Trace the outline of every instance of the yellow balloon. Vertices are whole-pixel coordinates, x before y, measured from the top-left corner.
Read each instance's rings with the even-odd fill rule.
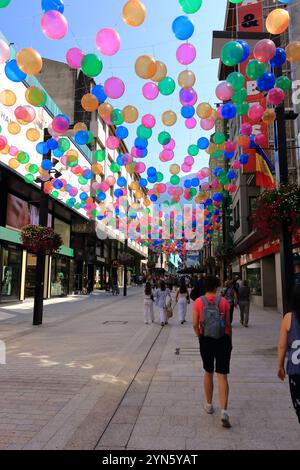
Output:
[[[81,104],[83,109],[88,112],[93,112],[97,110],[99,105],[98,99],[97,99],[95,95],[88,93],[82,97]]]
[[[155,82],[159,82],[163,80],[167,75],[167,69],[166,65],[163,62],[157,61],[156,62],[157,69],[155,75],[151,77],[151,80]]]
[[[129,105],[123,109],[122,114],[123,118],[126,123],[132,123],[136,122],[139,116],[139,113],[136,107]]]
[[[17,99],[15,94],[13,91],[9,90],[3,90],[0,94],[0,101],[3,105],[8,107],[12,106],[16,103]]]
[[[19,134],[21,130],[21,125],[16,122],[10,122],[7,128],[9,133],[13,135],[15,135]]]
[[[300,41],[293,41],[287,46],[285,50],[287,55],[287,59],[289,62],[293,62],[300,61]]]
[[[26,135],[27,139],[32,142],[36,142],[36,141],[40,140],[41,135],[39,131],[37,129],[33,128],[27,130]]]
[[[282,33],[288,28],[290,20],[290,16],[287,10],[280,8],[276,8],[270,12],[266,20],[266,28],[268,32],[272,34],[277,35]]]
[[[204,119],[209,118],[212,114],[212,108],[209,103],[203,102],[205,103],[200,103],[197,107],[196,111],[198,116],[202,119]]]
[[[165,126],[173,126],[177,121],[177,117],[176,113],[170,110],[166,111],[165,111],[162,116],[162,121]]]
[[[181,169],[179,165],[177,164],[172,164],[169,169],[169,170],[172,175],[176,175],[180,173]]]
[[[185,70],[181,72],[178,77],[178,82],[181,88],[189,88],[193,87],[196,81],[196,79],[195,75],[192,71],[188,70]]]
[[[25,48],[20,50],[20,51],[16,56],[16,60],[19,67],[23,72],[29,75],[37,75],[42,70],[43,64],[42,58],[39,53],[35,50],[31,48]]]
[[[124,5],[122,13],[122,17],[125,23],[129,26],[137,27],[141,25],[144,21],[146,16],[146,9],[144,5],[138,0],[130,0]]]
[[[149,79],[155,75],[157,71],[157,66],[156,62],[154,58],[148,55],[143,55],[139,57],[138,57],[135,63],[135,71],[138,76],[143,79]]]

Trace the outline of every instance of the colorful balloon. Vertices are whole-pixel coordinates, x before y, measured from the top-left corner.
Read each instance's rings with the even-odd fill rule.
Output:
[[[221,53],[221,59],[224,64],[228,66],[233,66],[239,64],[242,60],[244,55],[244,51],[243,47],[239,42],[235,41],[230,41],[223,46]]]
[[[276,53],[276,46],[274,42],[272,40],[268,39],[262,39],[256,43],[253,53],[256,60],[260,62],[268,62],[272,60]]]
[[[255,80],[261,77],[265,71],[266,69],[266,65],[267,64],[258,62],[256,59],[252,59],[254,60],[250,60],[246,68],[246,74],[250,79]]]
[[[10,59],[10,48],[9,46],[4,40],[0,39],[0,64],[2,64],[6,62]]]
[[[59,40],[65,37],[68,32],[68,23],[65,17],[58,11],[52,10],[48,11],[42,16],[41,23],[42,32],[47,38],[55,40]]]
[[[195,75],[192,71],[188,70],[185,70],[179,74],[178,79],[178,84],[179,84],[181,88],[192,88],[194,85],[196,81],[196,79]]]
[[[171,95],[174,91],[176,87],[175,82],[171,77],[165,77],[158,85],[159,91],[161,94],[166,96]]]
[[[184,43],[177,49],[176,56],[178,62],[183,65],[187,65],[191,64],[195,60],[197,53],[196,49],[193,45],[188,43]]]
[[[155,82],[159,82],[163,80],[166,77],[167,73],[167,69],[166,65],[163,62],[157,61],[156,62],[157,69],[156,72],[151,78],[151,80]]]
[[[288,27],[289,26],[290,18],[288,11],[280,8],[276,8],[270,12],[266,20],[266,28],[269,33],[274,35],[278,35],[283,33]]]
[[[194,31],[194,25],[192,21],[186,16],[178,16],[173,22],[172,26],[173,34],[174,32],[176,38],[180,40],[187,40],[193,35]]]
[[[5,68],[5,73],[8,79],[12,81],[17,83],[21,82],[25,80],[27,75],[23,72],[22,72],[18,66],[17,61],[13,59],[6,63]]]
[[[152,82],[147,82],[143,87],[142,92],[144,97],[149,100],[154,100],[158,97],[159,93],[159,90],[157,84]]]
[[[216,95],[219,100],[224,101],[228,101],[232,98],[234,94],[234,90],[231,84],[224,81],[219,84],[216,89]]]
[[[293,62],[300,61],[300,41],[293,41],[287,46],[285,50],[287,59],[289,62]]]
[[[194,13],[198,12],[202,5],[202,1],[204,0],[179,0],[179,3],[184,13],[189,14],[194,14]]]
[[[274,89],[270,90],[267,96],[268,103],[269,103],[272,105],[277,106],[283,102],[285,98],[285,94],[283,90],[280,88],[272,88]]]
[[[129,105],[123,108],[122,114],[123,118],[126,123],[133,123],[137,121],[139,114],[139,113],[136,107]]]
[[[51,10],[55,10],[60,12],[61,13],[65,12],[64,11],[64,5],[62,0],[42,0],[42,8],[44,12],[50,11]]]
[[[162,121],[165,126],[173,126],[177,121],[177,117],[176,113],[170,110],[166,111],[165,111],[162,116]]]
[[[35,50],[31,48],[25,48],[20,50],[16,57],[17,62],[18,66],[25,74],[30,75],[37,75],[42,70],[43,64],[42,58],[39,53]]]
[[[212,109],[211,104],[203,102],[205,103],[200,103],[197,107],[196,111],[199,118],[204,119],[210,118],[212,113]]]
[[[82,63],[82,70],[87,77],[93,78],[97,76],[101,73],[103,68],[103,64],[102,62],[97,55],[93,54],[88,54],[84,56]]]
[[[156,62],[154,58],[148,55],[143,55],[139,57],[138,58],[135,63],[135,71],[138,76],[143,79],[149,79],[155,75],[157,71],[157,67]]]
[[[137,27],[141,25],[145,20],[146,15],[146,11],[145,7],[140,1],[136,0],[129,0],[124,6],[123,8],[122,15],[123,20],[128,26]]]
[[[78,48],[71,48],[67,51],[66,58],[67,62],[70,68],[75,69],[80,69],[82,65],[82,62],[84,58],[84,55],[82,51]]]
[[[14,92],[10,90],[4,90],[0,92],[0,103],[8,107],[14,106],[17,100],[17,98]]]
[[[107,96],[112,99],[118,99],[122,97],[125,91],[125,87],[124,82],[120,79],[116,77],[111,77],[105,81],[104,87],[104,91]]]
[[[96,38],[96,45],[99,51],[104,55],[108,56],[112,56],[116,54],[120,49],[120,47],[121,43],[119,34],[113,29],[111,28],[103,28],[97,33]]]
[[[93,112],[97,110],[99,105],[98,99],[92,94],[88,93],[82,97],[81,104],[83,109],[88,112]]]

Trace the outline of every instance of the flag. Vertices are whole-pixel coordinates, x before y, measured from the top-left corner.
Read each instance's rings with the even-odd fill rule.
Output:
[[[256,181],[256,185],[262,187],[266,189],[273,189],[276,187],[275,182],[273,175],[275,172],[275,167],[269,159],[261,147],[255,143],[253,138],[251,141],[250,149],[251,148],[255,150],[255,165]]]

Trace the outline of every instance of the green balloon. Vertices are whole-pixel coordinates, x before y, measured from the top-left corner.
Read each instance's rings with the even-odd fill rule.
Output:
[[[120,166],[115,162],[113,162],[110,166],[110,170],[114,173],[118,173],[120,170]]]
[[[22,164],[25,164],[29,162],[30,161],[30,157],[29,157],[28,153],[22,151],[18,153],[17,158],[18,162]]]
[[[89,141],[88,139],[88,144],[92,143],[94,138],[93,133],[91,131],[87,131],[88,133]]]
[[[236,107],[238,116],[239,115],[242,116],[247,114],[249,110],[250,106],[249,103],[245,102],[240,104],[239,103]]]
[[[195,188],[191,188],[190,191],[190,195],[193,197],[197,195],[197,189]]]
[[[239,42],[235,41],[230,41],[223,46],[221,53],[221,59],[224,64],[228,66],[233,66],[239,64],[242,60],[244,55],[244,51],[243,47]]]
[[[124,121],[123,117],[122,112],[120,109],[114,109],[111,114],[110,117],[111,122],[116,126],[122,125]]]
[[[158,142],[162,145],[167,145],[171,140],[171,136],[168,132],[164,131],[160,133],[158,137]]]
[[[74,207],[78,210],[81,209],[81,203],[77,202]]]
[[[193,14],[197,12],[201,8],[203,0],[179,0],[179,5],[180,3],[181,8],[185,13],[189,14]]]
[[[193,144],[188,147],[188,154],[191,156],[197,156],[200,150],[198,146]]]
[[[103,63],[102,62],[96,54],[88,54],[83,58],[82,65],[82,70],[86,76],[90,77],[91,78],[98,76],[102,71],[103,67]]]
[[[222,150],[218,150],[212,154],[212,158],[219,158],[223,156],[223,152]]]
[[[69,140],[65,138],[60,138],[58,142],[59,146],[59,149],[64,152],[68,151],[69,150],[71,145]]]
[[[161,81],[159,82],[158,87],[161,94],[166,96],[171,95],[174,91],[176,87],[175,82],[171,77],[166,77]]]
[[[80,176],[78,180],[81,185],[86,185],[88,182],[88,180],[82,176]]]
[[[106,156],[105,150],[97,150],[94,154],[94,160],[97,162],[103,162],[105,160]]]
[[[0,8],[4,8],[8,6],[10,4],[11,0],[0,0]]]
[[[284,76],[280,76],[282,77],[278,77],[276,81],[276,87],[281,89],[286,92],[291,88],[291,81],[288,77]]]
[[[252,60],[250,60],[246,68],[246,74],[248,77],[249,78],[255,80],[261,77],[265,71],[268,64],[259,62],[255,59]]]
[[[157,182],[159,183],[163,181],[164,179],[164,177],[162,173],[161,172],[157,172],[156,177]]]
[[[234,93],[232,100],[235,104],[240,104],[246,101],[248,94],[247,95],[247,90],[244,88],[242,88]]]
[[[34,164],[31,164],[29,167],[29,172],[33,174],[34,174],[38,173],[39,169],[38,165]]]
[[[24,177],[25,182],[30,184],[31,183],[35,182],[34,181],[34,175],[32,174],[26,174]]]
[[[173,175],[170,179],[170,183],[175,186],[176,184],[177,186],[180,182],[180,177],[177,175]]]
[[[224,143],[226,139],[226,138],[223,132],[216,132],[213,137],[214,143],[219,145]]]
[[[54,199],[57,199],[59,196],[59,192],[57,191],[53,191],[51,195]]]
[[[240,90],[244,85],[245,83],[245,79],[244,75],[238,72],[233,72],[229,74],[226,79],[227,82],[232,85],[233,89],[236,91]]]
[[[153,133],[151,128],[146,128],[145,126],[141,125],[137,128],[137,135],[139,138],[147,140],[151,138]]]

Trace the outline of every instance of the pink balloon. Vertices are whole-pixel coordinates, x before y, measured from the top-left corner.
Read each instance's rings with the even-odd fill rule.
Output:
[[[120,37],[118,33],[113,29],[109,28],[104,28],[99,31],[96,36],[96,43],[97,47],[102,54],[108,56],[112,56],[114,55],[119,51],[120,47]]]
[[[100,182],[99,189],[102,191],[107,192],[109,189],[110,188],[108,184],[105,181],[101,183]]]
[[[220,105],[217,109],[218,119],[224,120],[223,119],[222,113],[223,105]]]
[[[198,96],[196,92],[193,88],[182,88],[179,95],[182,106],[192,106],[197,102],[198,98]]]
[[[201,185],[201,189],[205,191],[208,191],[210,189],[210,185],[207,183],[202,183]]]
[[[17,120],[24,121],[27,123],[29,123],[33,121],[36,117],[36,113],[34,109],[30,106],[26,105],[24,106],[19,106],[15,109],[14,114]]]
[[[114,186],[116,183],[116,179],[112,176],[108,176],[106,179],[107,184],[110,186]]]
[[[147,82],[143,87],[142,92],[144,97],[149,100],[153,100],[157,98],[159,94],[159,89],[156,83],[151,82]]]
[[[196,49],[193,45],[188,43],[184,43],[177,49],[176,56],[178,62],[183,65],[187,65],[191,64],[195,60],[197,53]]]
[[[163,150],[160,154],[159,159],[164,162],[171,161],[174,157],[174,152],[171,150]]]
[[[10,148],[9,154],[12,156],[16,156],[19,152],[19,149],[17,147],[13,146],[11,147]]]
[[[240,134],[242,135],[246,135],[250,136],[252,132],[252,125],[249,123],[246,123],[242,124],[242,125],[240,129]]]
[[[67,119],[62,116],[57,116],[59,117],[55,117],[52,122],[52,127],[55,132],[59,134],[62,134],[66,132],[69,128],[69,123]]]
[[[159,183],[157,186],[157,191],[161,194],[165,192],[166,192],[167,187],[166,184],[162,183]]]
[[[261,118],[265,111],[264,107],[259,104],[255,104],[251,106],[248,112],[248,117],[253,121],[258,122]]]
[[[263,148],[268,146],[268,141],[267,137],[263,134],[259,134],[254,137],[254,142],[258,145]]]
[[[69,193],[71,197],[75,197],[78,193],[78,189],[76,187],[72,187],[69,191]]]
[[[191,170],[192,169],[191,166],[184,163],[181,167],[182,171],[186,173],[189,173]]]
[[[225,144],[224,148],[226,152],[231,153],[235,152],[235,151],[237,147],[237,146],[236,142],[232,141],[227,141]]]
[[[171,139],[169,143],[163,146],[164,149],[167,150],[174,150],[174,149],[176,145],[175,140],[173,139]]]
[[[143,149],[139,149],[135,147],[133,147],[131,151],[131,155],[137,158],[142,158],[143,156],[143,151],[144,153]]]
[[[233,184],[229,184],[228,187],[228,191],[232,193],[236,192],[237,188],[237,185],[232,183]]]
[[[84,55],[80,49],[78,48],[72,48],[67,51],[66,58],[67,62],[70,67],[71,68],[76,69],[80,69],[81,67],[84,56]]]
[[[237,170],[241,168],[241,164],[238,160],[234,160],[236,161],[233,161],[232,166],[233,169]]]
[[[138,162],[138,164],[137,162],[135,166],[134,169],[135,167],[135,172],[139,174],[144,173],[146,169],[146,165],[142,162]]]
[[[9,46],[4,40],[0,39],[0,64],[2,64],[6,62],[10,59],[10,48]]]
[[[115,150],[119,147],[120,143],[120,142],[118,138],[114,136],[109,136],[106,141],[106,145],[109,149],[114,150]]]
[[[267,99],[269,104],[276,106],[280,104],[284,101],[285,97],[285,94],[283,90],[279,88],[272,88],[268,93]]]
[[[253,53],[255,58],[257,61],[265,63],[268,62],[275,56],[276,52],[276,46],[274,42],[272,40],[268,39],[263,39],[256,43]]]
[[[185,125],[187,129],[192,129],[196,127],[197,123],[196,119],[193,117],[185,120]]]
[[[104,87],[104,91],[107,96],[112,99],[118,99],[122,97],[124,93],[125,89],[125,87],[124,82],[120,79],[116,77],[111,77],[105,81]]]
[[[211,185],[212,189],[216,189],[218,188],[220,184],[218,180],[213,180],[211,183]]]
[[[191,156],[187,156],[186,158],[185,156],[184,163],[190,166],[192,166],[195,162],[194,158]]]
[[[68,31],[68,24],[67,20],[64,15],[59,12],[55,10],[51,10],[44,13],[41,20],[41,26],[43,34],[50,39],[59,40],[65,37]]]
[[[206,118],[208,119],[201,119],[200,124],[202,129],[207,131],[213,129],[215,125],[215,121],[211,118]]]
[[[151,128],[155,127],[156,121],[155,117],[153,115],[149,114],[148,114],[144,116],[143,116],[142,120],[142,124],[147,128]]]
[[[224,101],[228,101],[232,98],[234,94],[234,90],[232,86],[232,85],[225,81],[219,84],[216,89],[216,95],[219,100]]]

